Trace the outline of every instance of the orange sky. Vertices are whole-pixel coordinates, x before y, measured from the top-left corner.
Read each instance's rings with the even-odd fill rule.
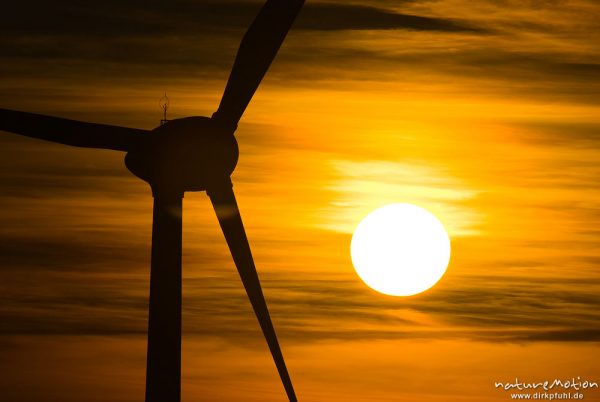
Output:
[[[510,393],[494,389],[493,382],[580,377],[600,382],[600,246],[600,111],[598,105],[600,62],[599,6],[592,1],[392,1],[320,2],[309,2],[238,127],[240,158],[233,180],[257,266],[293,382],[300,401],[455,401],[510,400]],[[119,152],[77,149],[0,133],[0,392],[10,401],[123,401],[143,399],[152,197],[148,188],[126,170]],[[153,129],[161,118],[157,103],[165,90],[171,99],[170,118],[211,114],[217,106],[241,35],[257,10],[256,2],[150,2],[141,9],[131,2],[108,1],[92,9],[82,4],[60,1],[49,7],[32,0],[9,5],[2,15],[0,82],[2,107],[106,123]],[[192,192],[184,198],[183,401],[282,401],[285,395],[205,194]],[[348,252],[352,230],[369,211],[391,202],[411,202],[433,211],[451,233],[453,253],[447,274],[431,291],[402,299],[381,295],[367,288],[354,273]],[[600,390],[585,391],[585,400],[600,399]]]

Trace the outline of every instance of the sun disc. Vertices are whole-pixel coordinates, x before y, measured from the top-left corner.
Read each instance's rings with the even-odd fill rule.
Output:
[[[408,296],[423,292],[436,284],[446,271],[450,257],[450,240],[446,231],[441,222],[427,210],[412,204],[390,204],[373,211],[362,220],[354,232],[351,243],[351,258],[357,274],[368,286],[381,293],[396,296]]]

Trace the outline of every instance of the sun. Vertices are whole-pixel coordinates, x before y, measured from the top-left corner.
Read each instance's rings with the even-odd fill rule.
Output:
[[[396,296],[409,296],[423,292],[436,284],[446,271],[450,258],[450,239],[442,223],[430,212],[416,205],[400,203],[385,206],[373,211],[360,222],[353,235],[351,243],[351,258],[357,274],[371,288],[384,294]]]

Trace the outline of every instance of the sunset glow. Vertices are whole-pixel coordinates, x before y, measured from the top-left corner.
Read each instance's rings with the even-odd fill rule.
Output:
[[[509,401],[510,393],[493,388],[493,383],[579,377],[600,382],[600,95],[600,4],[594,0],[550,1],[386,1],[308,1],[235,132],[241,155],[232,179],[264,293],[300,402],[428,402]],[[144,390],[152,207],[151,189],[128,172],[120,152],[70,148],[0,131],[0,400],[30,402],[126,402],[143,399]],[[2,11],[0,86],[2,107],[95,122],[153,129],[163,116],[157,102],[166,91],[170,101],[168,118],[211,115],[217,109],[240,38],[260,6],[260,1],[209,1],[137,2],[109,0],[92,5],[61,0],[48,2],[32,0],[7,4]],[[182,401],[282,401],[286,397],[206,194],[185,193],[183,217],[183,306]],[[348,247],[359,221],[379,207],[399,202],[421,206],[442,222],[452,242],[452,260],[441,281],[414,297],[390,297],[367,288],[354,269]],[[586,390],[584,400],[598,400],[600,390]]]

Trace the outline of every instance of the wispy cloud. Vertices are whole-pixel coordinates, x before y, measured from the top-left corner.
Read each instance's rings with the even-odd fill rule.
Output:
[[[90,37],[114,37],[146,35],[152,37],[164,35],[183,35],[221,32],[232,29],[245,30],[263,3],[259,1],[178,1],[167,3],[152,0],[143,4],[113,1],[107,1],[91,9],[86,3],[65,1],[58,1],[51,5],[45,2],[15,3],[11,4],[3,15],[0,31],[5,34],[36,35],[69,35],[78,34]],[[294,29],[317,30],[369,30],[408,29],[452,32],[457,31],[479,31],[476,27],[456,19],[448,19],[407,14],[384,8],[362,4],[323,2],[307,2]]]
[[[594,328],[599,319],[600,303],[596,295],[600,287],[600,281],[590,278],[578,280],[552,279],[542,277],[543,267],[530,277],[462,276],[450,278],[428,294],[406,299],[379,296],[347,275],[330,276],[326,279],[304,274],[292,281],[282,273],[267,272],[262,274],[264,290],[278,331],[286,342],[305,342],[325,340],[367,340],[416,338],[439,339],[466,339],[496,342],[519,342],[549,340],[572,341],[600,341],[600,333]],[[36,280],[28,283],[24,280],[3,290],[0,332],[4,334],[61,334],[66,335],[143,334],[146,330],[148,279],[144,273],[118,274],[113,270],[105,274],[81,264],[80,272],[57,273],[53,267],[35,269]],[[202,275],[184,278],[184,329],[188,335],[211,336],[236,343],[260,340],[259,329],[234,267],[225,261],[215,264],[208,258],[202,264]],[[66,257],[63,264],[79,264]],[[505,269],[510,271],[512,264],[508,262]]]
[[[321,226],[351,234],[357,225],[357,221],[374,209],[390,203],[402,201],[424,206],[432,211],[446,226],[453,237],[477,234],[477,226],[481,218],[476,212],[465,207],[462,203],[477,196],[477,191],[469,188],[456,179],[448,175],[444,171],[433,166],[427,166],[419,163],[382,161],[352,161],[336,160],[331,162],[338,178],[328,189],[336,194],[334,199],[322,215]]]

